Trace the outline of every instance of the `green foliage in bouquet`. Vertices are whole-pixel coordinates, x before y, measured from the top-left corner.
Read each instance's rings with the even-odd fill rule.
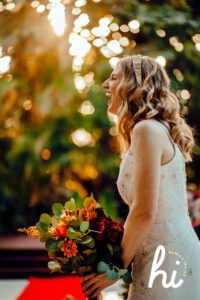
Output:
[[[128,269],[124,269],[121,257],[122,250],[120,246],[124,230],[123,225],[110,218],[105,215],[105,208],[101,207],[99,203],[94,198],[92,193],[91,196],[84,199],[82,209],[77,209],[73,197],[63,205],[59,203],[54,203],[52,207],[53,216],[43,213],[35,226],[31,226],[23,229],[18,229],[18,231],[27,233],[30,236],[35,236],[39,238],[41,242],[44,242],[50,258],[52,259],[48,264],[49,269],[53,272],[58,271],[69,274],[75,274],[83,276],[92,272],[106,273],[108,279],[112,281],[116,279],[120,276],[128,284],[132,282],[132,279],[129,266]]]

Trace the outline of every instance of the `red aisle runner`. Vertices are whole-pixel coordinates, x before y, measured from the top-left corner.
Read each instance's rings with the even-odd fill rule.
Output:
[[[84,300],[86,299],[82,291],[80,283],[82,277],[76,276],[66,276],[62,277],[46,278],[41,278],[29,277],[29,283],[21,294],[16,300]]]

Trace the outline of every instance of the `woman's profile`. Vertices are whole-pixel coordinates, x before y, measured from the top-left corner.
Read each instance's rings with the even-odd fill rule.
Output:
[[[193,135],[194,129],[189,126],[181,115],[178,98],[169,90],[169,78],[164,68],[151,57],[138,55],[125,57],[119,60],[111,75],[102,85],[110,99],[108,103],[108,111],[118,117],[117,127],[120,140],[121,163],[117,180],[117,187],[122,198],[129,207],[129,213],[125,222],[125,228],[122,243],[122,260],[126,269],[131,262],[133,283],[129,287],[128,300],[186,300],[191,299],[200,300],[200,242],[192,226],[188,213],[186,186],[186,178],[185,163],[192,160],[192,153],[195,143]],[[101,290],[114,282],[108,282],[105,274],[96,275],[90,274],[84,278],[84,292],[87,288],[88,296],[96,289],[95,297],[100,294]]]

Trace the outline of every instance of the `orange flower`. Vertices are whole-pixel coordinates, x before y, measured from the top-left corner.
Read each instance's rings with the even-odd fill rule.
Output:
[[[26,232],[28,236],[36,237],[40,238],[41,236],[41,235],[37,229],[36,230],[36,226],[31,226],[29,227],[27,228],[29,229],[23,228],[25,229],[18,229],[18,231],[22,232]]]
[[[54,237],[58,236],[57,235],[56,228],[52,227],[50,228],[49,229],[49,233]]]
[[[66,237],[67,235],[67,228],[65,223],[60,220],[58,220],[58,221],[57,225],[58,224],[56,228],[56,233],[59,237],[63,236],[61,237]]]
[[[95,211],[91,211],[93,212],[90,212],[89,219],[90,220],[97,217],[97,213]]]
[[[61,248],[61,251],[65,254],[63,255],[69,257],[67,258],[74,256],[76,256],[77,251],[78,252],[76,243],[72,240],[69,240],[63,244]]]
[[[95,199],[92,199],[92,202],[88,205],[87,209],[90,210],[91,210],[96,207],[96,203]]]
[[[72,216],[66,215],[68,216],[64,216],[61,218],[67,221],[67,222],[71,222],[69,221],[75,220],[76,222],[77,218],[76,216]]]

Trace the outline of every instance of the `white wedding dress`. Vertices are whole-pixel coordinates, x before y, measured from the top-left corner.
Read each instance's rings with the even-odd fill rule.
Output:
[[[178,146],[171,137],[165,125],[159,122],[166,131],[174,148],[174,156],[169,162],[161,166],[161,170],[159,192],[158,209],[150,231],[135,255],[132,264],[132,275],[133,281],[129,287],[128,300],[200,300],[200,242],[192,226],[188,213],[186,186],[186,180],[185,163],[183,155]],[[133,183],[133,155],[131,146],[122,159],[117,182],[118,189],[121,196],[125,203],[130,207],[134,200]],[[159,245],[165,246],[165,258],[162,264],[158,269],[163,270],[167,273],[167,278],[166,283],[170,282],[173,271],[177,271],[176,276],[173,280],[175,284],[182,278],[183,282],[179,288],[170,287],[166,288],[162,286],[162,280],[163,276],[159,275],[154,279],[152,288],[148,287],[149,279],[153,260],[156,249]]]

